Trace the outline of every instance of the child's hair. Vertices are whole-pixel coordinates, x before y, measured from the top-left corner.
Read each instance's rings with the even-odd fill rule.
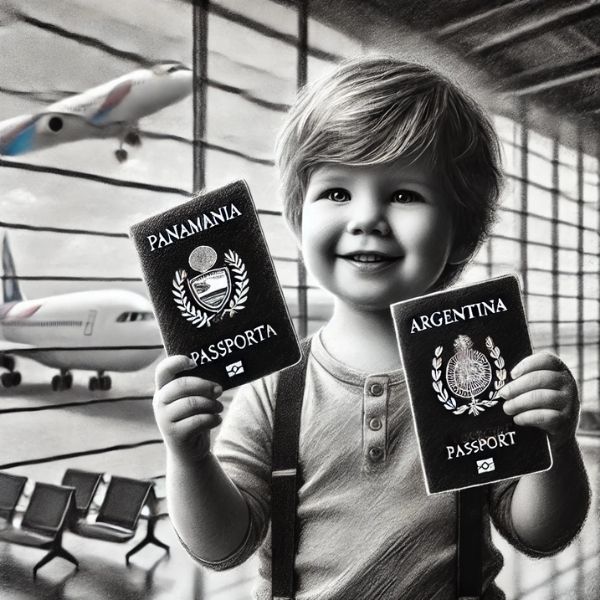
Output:
[[[415,159],[426,153],[451,203],[456,239],[471,257],[486,236],[493,222],[502,183],[499,143],[494,128],[480,106],[459,87],[438,73],[424,66],[387,57],[365,57],[342,62],[334,72],[303,89],[291,109],[277,141],[276,155],[280,174],[285,217],[293,231],[300,236],[303,199],[312,170],[321,163],[338,163],[361,166],[385,163],[404,157]],[[466,262],[448,266],[437,283],[437,288],[447,285],[458,277]]]

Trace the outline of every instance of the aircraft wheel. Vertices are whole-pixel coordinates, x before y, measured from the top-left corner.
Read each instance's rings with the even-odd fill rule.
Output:
[[[22,380],[21,373],[18,371],[14,371],[10,373],[12,381],[12,385],[15,386],[21,385],[20,384]]]
[[[120,163],[122,163],[127,160],[128,154],[126,150],[122,149],[119,149],[115,151],[115,156]]]
[[[0,366],[4,367],[5,368],[9,371],[13,371],[15,366],[15,359],[13,356],[7,355],[3,355],[1,356],[0,357]]]
[[[64,389],[71,389],[73,381],[73,377],[71,373],[67,373],[67,374],[63,376],[63,385]]]
[[[112,382],[110,376],[106,375],[104,375],[100,377],[99,385],[100,383],[100,389],[105,391],[111,389]]]
[[[3,373],[0,378],[2,385],[7,388],[12,386],[13,384],[12,372],[6,372],[8,373]]]
[[[58,391],[62,389],[61,380],[61,376],[59,375],[54,375],[51,381],[52,390],[54,391]]]
[[[88,387],[90,391],[94,391],[99,388],[99,381],[98,377],[93,376],[89,378],[89,382]]]
[[[140,146],[141,144],[141,138],[138,132],[134,131],[130,131],[125,135],[124,142],[132,146]]]

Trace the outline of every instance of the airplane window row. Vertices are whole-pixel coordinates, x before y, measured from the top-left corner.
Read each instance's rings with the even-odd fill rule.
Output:
[[[3,326],[8,327],[55,327],[59,326],[74,327],[81,327],[83,323],[82,321],[69,320],[59,321],[47,321],[25,320],[7,320],[3,322]]]
[[[137,321],[154,320],[154,314],[151,312],[143,312],[125,312],[120,315],[119,316],[116,321],[119,322],[130,322]]]

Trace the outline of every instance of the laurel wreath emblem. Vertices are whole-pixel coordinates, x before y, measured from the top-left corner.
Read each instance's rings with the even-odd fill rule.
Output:
[[[500,389],[502,388],[506,381],[507,376],[504,359],[501,355],[500,350],[494,343],[489,335],[485,340],[486,347],[489,355],[492,359],[496,368],[495,372],[496,378],[494,382],[494,389],[490,391],[487,400],[472,399],[471,403],[458,406],[455,398],[449,394],[441,379],[442,371],[441,372],[443,346],[437,346],[434,352],[434,356],[432,360],[432,385],[437,395],[437,399],[441,402],[445,409],[453,412],[453,414],[460,415],[467,411],[471,414],[475,416],[498,403],[497,397]]]
[[[236,287],[236,291],[225,312],[228,312],[230,317],[245,308],[244,304],[247,300],[249,288],[248,278],[246,268],[240,257],[234,251],[230,250],[225,253],[225,262],[230,266],[234,276]]]
[[[188,273],[183,269],[178,269],[172,282],[174,300],[183,317],[198,328],[209,327],[214,320],[218,320],[218,314],[210,314],[195,306],[187,296],[185,283]],[[249,282],[246,268],[242,260],[236,252],[230,250],[224,254],[226,263],[232,270],[235,286],[235,292],[228,305],[221,314],[226,314],[230,317],[245,308],[249,290]]]

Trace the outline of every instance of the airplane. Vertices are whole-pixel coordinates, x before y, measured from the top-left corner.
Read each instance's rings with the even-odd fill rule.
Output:
[[[87,139],[116,137],[119,141],[119,148],[114,152],[118,162],[124,162],[129,155],[122,145],[140,146],[141,140],[138,125],[139,120],[183,99],[191,93],[193,76],[190,68],[180,63],[169,62],[157,64],[150,68],[140,69],[51,104],[35,114],[20,115],[0,122],[0,155],[15,156],[64,143]]]
[[[112,382],[106,371],[127,372],[136,371],[150,365],[162,353],[162,342],[149,300],[134,292],[117,289],[74,292],[28,300],[24,298],[19,285],[7,235],[3,241],[2,263],[5,277],[3,281],[3,302],[0,306],[0,367],[7,369],[0,377],[3,387],[18,386],[21,382],[21,373],[15,369],[15,354],[21,353],[42,364],[61,371],[51,379],[52,391],[71,389],[73,380],[71,369],[91,370],[97,373],[89,378],[89,390],[109,390]]]

